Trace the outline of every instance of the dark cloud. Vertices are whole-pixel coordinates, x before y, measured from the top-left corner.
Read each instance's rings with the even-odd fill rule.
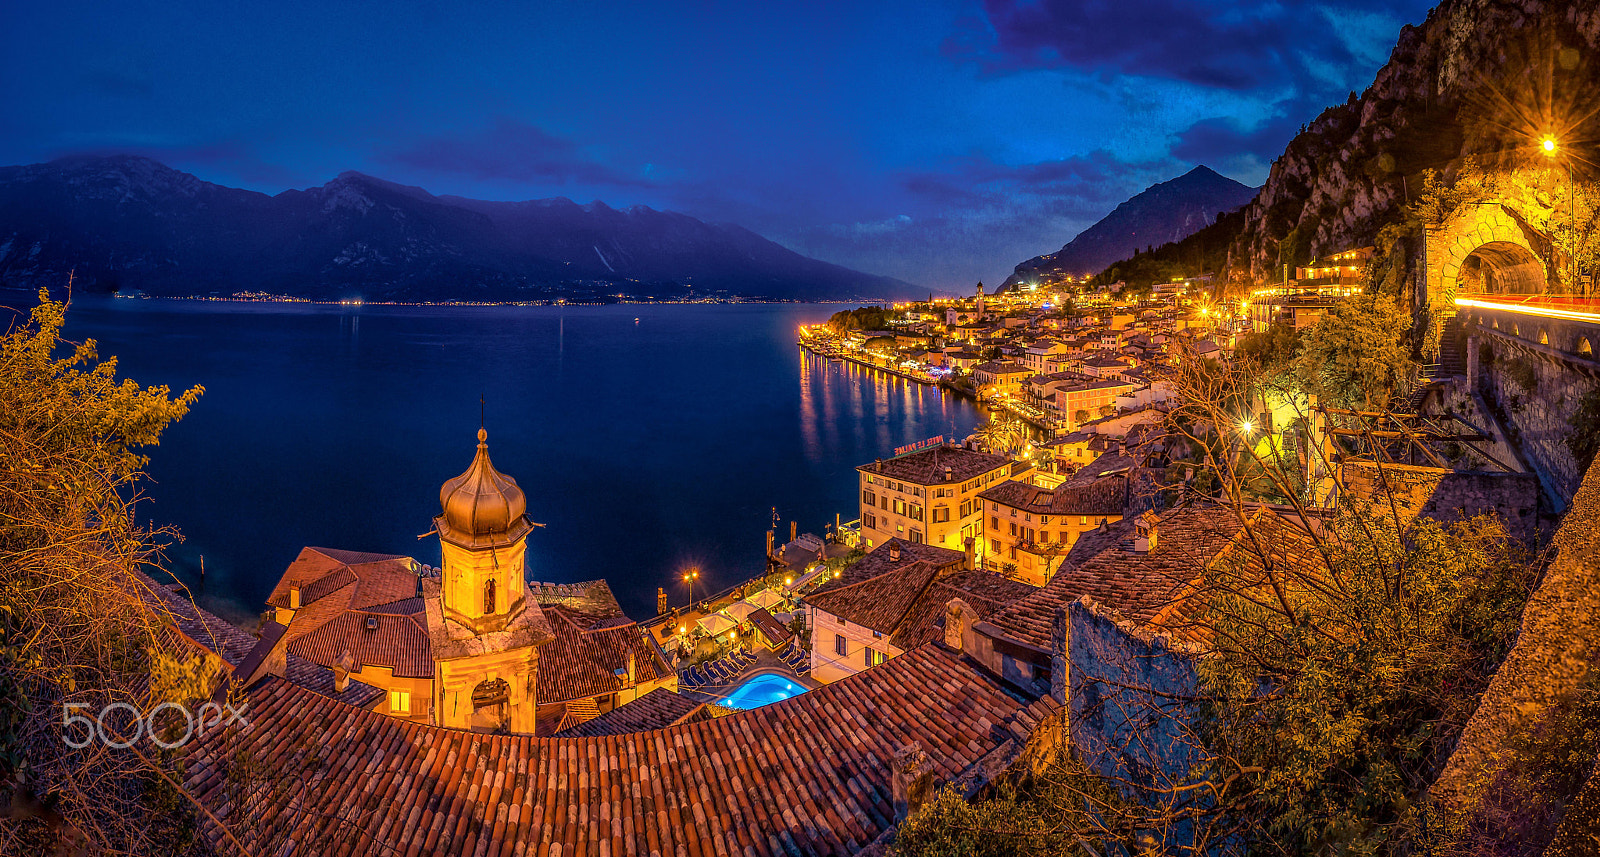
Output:
[[[381,155],[379,161],[443,175],[459,175],[482,181],[510,181],[546,185],[563,184],[643,188],[654,187],[655,183],[643,177],[615,169],[602,163],[573,142],[551,134],[535,126],[509,119],[500,119],[487,129],[459,136],[440,136],[425,140],[405,149]]]
[[[1184,161],[1214,165],[1225,165],[1243,154],[1269,159],[1281,153],[1299,128],[1310,116],[1299,119],[1278,115],[1254,128],[1246,127],[1230,116],[1206,119],[1177,134],[1171,152],[1174,157]]]
[[[948,164],[944,169],[902,174],[900,184],[905,191],[939,206],[1000,208],[1012,206],[1021,199],[1032,200],[1031,207],[1049,215],[1081,218],[1095,213],[1096,218],[1148,184],[1179,173],[1182,169],[1171,160],[1129,162],[1118,158],[1112,151],[1101,149],[1084,155],[1022,165],[1002,164],[978,153]]]
[[[992,73],[1034,68],[1069,67],[1092,72],[1154,76],[1232,90],[1247,90],[1280,85],[1287,79],[1300,80],[1310,75],[1306,57],[1315,57],[1318,65],[1346,70],[1357,61],[1338,29],[1341,12],[1396,13],[1392,0],[1358,0],[1336,4],[1290,2],[1266,4],[1236,0],[1204,3],[1182,0],[984,0],[984,16],[963,18],[942,46],[946,56],[976,63]]]
[[[1108,80],[1125,75],[1161,78],[1258,100],[1261,119],[1251,126],[1233,117],[1211,117],[1179,133],[1171,155],[1182,161],[1219,164],[1249,159],[1266,160],[1280,152],[1297,126],[1314,118],[1324,107],[1343,101],[1350,90],[1363,88],[1376,70],[1375,64],[1406,17],[1420,17],[1428,9],[1428,0],[1342,0],[1336,3],[1157,0],[984,0],[982,15],[962,18],[942,45],[944,55],[993,75],[1037,69],[1072,69]]]

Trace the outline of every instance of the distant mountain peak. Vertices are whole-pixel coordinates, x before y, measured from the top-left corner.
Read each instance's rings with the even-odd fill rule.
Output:
[[[635,205],[620,211],[599,200],[580,206],[565,198],[503,203],[434,194],[351,170],[319,186],[269,195],[212,184],[140,155],[80,156],[29,166],[0,167],[0,287],[60,287],[74,270],[80,287],[90,290],[137,289],[153,295],[228,295],[252,290],[320,299],[421,300],[611,300],[621,291],[648,297],[679,297],[712,293],[768,298],[882,300],[921,294],[921,287],[804,257],[748,230],[710,225],[684,214]]]
[[[1251,202],[1258,190],[1222,175],[1202,164],[1177,177],[1154,185],[1118,205],[1111,213],[1080,233],[1055,253],[1039,256],[1019,264],[1001,288],[1007,287],[1044,273],[1080,275],[1096,273],[1138,251],[1182,239],[1211,224],[1220,213],[1231,212]]]

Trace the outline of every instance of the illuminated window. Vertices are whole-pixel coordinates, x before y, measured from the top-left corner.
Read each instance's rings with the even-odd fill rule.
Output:
[[[398,714],[410,714],[411,692],[407,690],[389,690],[389,708],[391,713]]]
[[[490,614],[495,613],[497,609],[496,600],[495,581],[491,579],[485,582],[484,595],[484,614]]]
[[[1592,356],[1593,353],[1590,341],[1586,338],[1580,337],[1577,347],[1577,353],[1581,355]]]

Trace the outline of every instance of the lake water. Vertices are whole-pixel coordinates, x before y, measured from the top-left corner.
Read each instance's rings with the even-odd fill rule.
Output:
[[[821,321],[839,307],[815,305],[671,305],[571,307],[350,307],[79,298],[69,312],[66,336],[99,340],[102,354],[119,357],[119,373],[145,384],[204,385],[207,393],[152,454],[145,516],[180,528],[186,540],[168,551],[169,565],[184,581],[197,586],[202,555],[206,573],[201,603],[237,620],[260,612],[274,583],[304,545],[404,554],[438,565],[438,540],[428,537],[441,483],[465,470],[474,454],[480,394],[485,397],[490,451],[496,466],[523,486],[531,519],[547,525],[528,537],[529,577],[554,583],[606,578],[631,616],[654,616],[656,587],[665,585],[674,605],[688,600],[680,571],[691,564],[702,568],[701,595],[758,574],[775,507],[783,542],[793,518],[805,533],[857,515],[855,466],[932,435],[968,435],[982,420],[973,405],[892,377],[807,356],[793,343],[797,325]]]

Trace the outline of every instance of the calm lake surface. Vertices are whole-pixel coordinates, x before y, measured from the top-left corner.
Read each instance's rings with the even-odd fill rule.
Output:
[[[701,595],[760,573],[774,507],[781,519],[779,541],[786,540],[791,518],[806,532],[857,516],[855,466],[892,453],[894,447],[939,434],[966,436],[982,421],[975,407],[929,388],[806,355],[793,343],[797,325],[822,321],[839,307],[819,305],[671,305],[582,307],[349,307],[78,298],[68,315],[67,337],[98,339],[101,354],[119,357],[119,374],[146,384],[207,388],[194,410],[152,451],[145,517],[180,528],[186,540],[168,550],[170,568],[193,587],[204,556],[203,604],[238,621],[260,612],[275,581],[304,545],[404,554],[438,565],[438,540],[417,538],[431,529],[441,483],[467,469],[475,449],[480,393],[486,398],[490,452],[497,467],[523,486],[531,519],[547,525],[528,539],[529,577],[554,583],[606,578],[632,617],[654,616],[656,587],[665,586],[674,605],[688,600],[680,569],[693,564],[702,568]]]

